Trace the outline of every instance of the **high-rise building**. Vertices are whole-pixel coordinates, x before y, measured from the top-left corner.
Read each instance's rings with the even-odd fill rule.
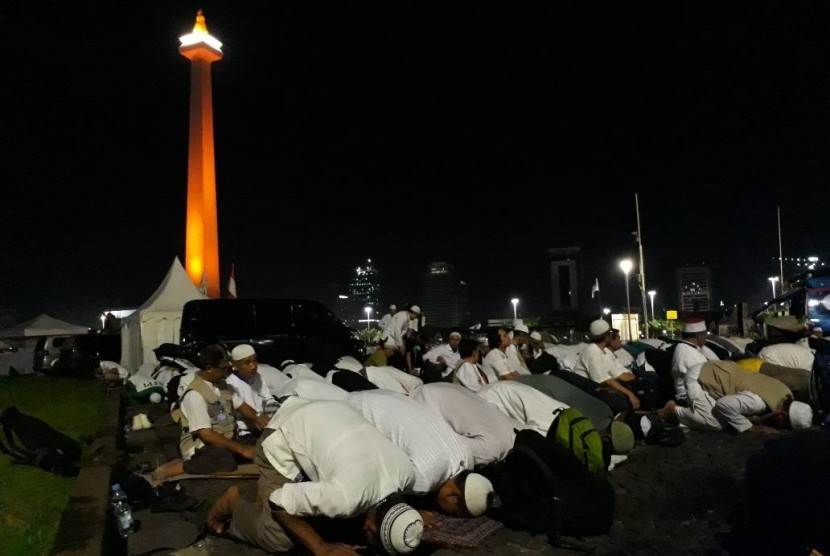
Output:
[[[551,277],[552,308],[553,312],[575,312],[580,310],[581,302],[581,248],[577,246],[560,248],[548,248],[548,255],[550,263]]]
[[[212,106],[211,63],[223,58],[222,43],[207,32],[204,16],[199,9],[192,33],[180,37],[180,54],[191,61],[190,111],[187,190],[185,267],[189,278],[210,298],[220,298],[219,255]]]
[[[710,270],[708,266],[687,266],[677,270],[679,301],[680,310],[686,312],[701,312],[711,310],[712,304],[712,295],[710,275]]]
[[[465,323],[469,318],[467,299],[467,283],[458,279],[454,266],[446,262],[432,262],[427,265],[423,275],[423,299],[421,304],[427,324],[442,327],[454,327]]]
[[[349,308],[347,312],[350,316],[347,320],[353,322],[363,320],[363,325],[367,324],[367,316],[365,312],[365,307],[371,307],[370,318],[376,321],[381,315],[376,314],[380,306],[379,300],[380,294],[380,285],[377,271],[373,265],[371,259],[367,259],[366,265],[357,267],[354,275],[349,282],[347,288],[348,297],[343,304]]]

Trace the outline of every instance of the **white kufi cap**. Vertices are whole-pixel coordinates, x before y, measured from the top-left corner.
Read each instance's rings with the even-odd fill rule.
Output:
[[[417,305],[412,305],[409,310],[410,311],[415,313],[418,315],[422,314],[421,313],[421,310],[419,306]]]
[[[706,324],[704,320],[700,318],[692,318],[684,321],[683,332],[690,334],[695,333],[706,332]]]
[[[463,496],[466,509],[472,517],[478,517],[484,514],[489,507],[494,491],[491,481],[482,475],[477,473],[468,474],[464,483]]]
[[[397,503],[386,512],[380,525],[380,539],[384,550],[390,555],[408,554],[414,551],[420,544],[423,534],[424,526],[423,521],[418,511],[405,503]]]
[[[589,326],[589,335],[593,337],[598,338],[602,336],[608,332],[611,327],[607,321],[603,319],[598,319],[591,322]]]
[[[534,340],[540,341],[542,340],[542,336],[540,332],[536,331],[535,331],[530,334],[530,338]]]
[[[255,350],[251,345],[247,344],[240,344],[233,348],[231,353],[231,357],[233,361],[240,361],[256,354]]]
[[[812,427],[813,412],[811,407],[806,403],[797,401],[793,401],[790,406],[789,411],[789,419],[793,429],[804,429]]]
[[[515,324],[514,331],[516,333],[525,333],[525,334],[529,333],[529,329],[528,328],[525,324],[521,323],[520,323],[516,325]]]

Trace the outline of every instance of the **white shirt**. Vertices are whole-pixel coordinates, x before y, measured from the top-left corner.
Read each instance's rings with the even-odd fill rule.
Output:
[[[523,357],[517,345],[512,342],[507,348],[505,352],[508,362],[508,367],[512,370],[514,370],[520,374],[527,375],[533,374],[529,370]]]
[[[685,381],[685,377],[689,369],[708,361],[707,356],[696,345],[683,341],[677,343],[672,359],[671,368],[671,372],[674,383],[675,394],[678,399],[684,399],[687,397]]]
[[[397,347],[402,347],[404,344],[404,337],[410,328],[409,321],[409,311],[397,311],[391,318],[389,323],[383,332],[382,336],[387,337],[392,339]]]
[[[494,376],[498,381],[503,376],[513,372],[509,365],[507,355],[499,349],[493,347],[487,354],[482,362],[482,368],[489,379]]]
[[[226,381],[233,391],[233,401],[234,407],[241,406],[243,402],[248,405],[258,413],[263,412],[263,403],[269,399],[273,399],[267,387],[261,377],[256,373],[249,384],[236,374],[232,373],[227,377]],[[242,419],[240,415],[237,415],[237,430],[242,435],[250,433],[250,429],[247,423]]]
[[[415,471],[415,480],[410,493],[423,494],[436,490],[448,479],[466,469],[472,469],[472,456],[463,446],[455,433],[441,416],[425,409],[422,405],[402,394],[380,390],[365,391],[348,393],[346,402],[379,430],[384,436],[408,455]]]
[[[268,426],[276,431],[260,443],[266,459],[278,472],[292,480],[297,480],[301,473],[307,477],[308,481],[288,483],[270,494],[269,499],[293,516],[312,516],[319,515],[335,518],[351,517],[364,513],[391,493],[411,491],[415,479],[415,471],[407,455],[375,429],[373,425],[342,401],[306,401],[290,397],[273,417]]]
[[[388,366],[380,367],[371,366],[365,367],[368,380],[381,389],[394,391],[400,393],[407,394],[414,388],[423,385],[423,381],[418,377],[402,371],[394,367]]]
[[[505,415],[524,424],[529,428],[536,431],[545,436],[555,417],[553,412],[559,409],[567,409],[569,406],[547,395],[533,387],[518,381],[501,381],[494,384],[489,384],[478,390],[477,394],[495,406]]]
[[[185,418],[187,419],[189,432],[194,432],[199,430],[212,428],[212,423],[211,418],[208,412],[208,405],[205,399],[196,391],[191,391],[182,399],[180,408]],[[190,459],[198,449],[204,447],[204,443],[199,438],[195,437],[194,447],[186,453],[182,454],[183,459]],[[221,391],[212,383],[205,381],[219,397]],[[234,398],[232,402],[233,408],[237,409],[241,404]],[[188,385],[196,375],[196,373],[189,373]]]
[[[257,369],[258,374],[260,375],[267,386],[270,393],[275,397],[281,397],[282,395],[281,391],[291,378],[278,369],[270,365],[259,363]]]
[[[383,331],[388,327],[390,323],[393,316],[391,313],[386,313],[380,320],[378,324],[380,330]]]
[[[573,371],[600,384],[610,379],[615,379],[624,373],[629,372],[609,349],[600,349],[598,344],[591,343],[581,352],[576,366]]]
[[[457,350],[454,352],[448,343],[444,343],[434,347],[425,353],[423,357],[424,359],[436,364],[440,364],[439,357],[443,358],[447,368],[442,374],[442,377],[446,377],[450,373],[460,364],[461,358]]]
[[[301,377],[290,380],[283,389],[281,396],[294,395],[309,401],[316,400],[345,400],[348,391],[330,383],[327,375],[327,381],[321,381]]]
[[[489,383],[489,379],[479,365],[468,362],[463,362],[459,368],[454,372],[461,385],[475,392],[479,390],[484,386]],[[496,382],[499,380],[493,378]]]
[[[814,351],[809,348],[802,345],[791,343],[780,343],[766,346],[760,350],[759,357],[769,363],[786,367],[804,369],[812,371],[815,356]]]
[[[304,378],[324,381],[323,377],[314,371],[307,364],[289,364],[283,369],[283,373],[290,378]]]
[[[515,430],[524,429],[524,425],[506,416],[484,399],[460,385],[439,382],[427,384],[417,388],[410,393],[410,397],[423,404],[443,417],[454,431],[459,435],[462,443],[472,456],[474,466],[487,465],[501,460],[512,450],[515,439]]]

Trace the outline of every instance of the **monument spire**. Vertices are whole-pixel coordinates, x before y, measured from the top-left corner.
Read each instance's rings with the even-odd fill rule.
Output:
[[[180,37],[180,54],[191,61],[190,115],[188,161],[185,270],[197,288],[204,281],[208,298],[220,298],[220,288],[218,234],[212,105],[211,64],[223,57],[222,43],[208,33],[201,8],[197,13],[192,33]]]

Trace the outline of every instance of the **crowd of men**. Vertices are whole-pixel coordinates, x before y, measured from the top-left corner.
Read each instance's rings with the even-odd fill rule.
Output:
[[[489,329],[484,342],[457,331],[421,353],[408,347],[418,331],[422,311],[415,305],[386,316],[377,348],[364,362],[345,355],[330,369],[313,369],[303,362],[283,361],[278,368],[258,362],[253,346],[241,344],[229,351],[218,343],[201,350],[199,365],[173,370],[163,361],[154,374],[166,382],[178,375],[177,397],[172,414],[181,427],[181,458],[160,465],[148,478],[156,483],[184,473],[203,474],[232,471],[242,462],[255,462],[259,470],[258,496],[249,501],[233,486],[211,507],[207,524],[215,534],[227,534],[271,552],[284,552],[299,544],[314,554],[358,554],[367,546],[386,554],[408,554],[420,546],[425,529],[436,526],[435,512],[454,517],[484,516],[499,497],[483,471],[508,457],[519,430],[530,429],[546,435],[559,409],[573,407],[581,411],[603,435],[609,468],[624,459],[639,439],[653,440],[669,427],[767,433],[810,427],[814,417],[803,387],[812,368],[810,341],[826,341],[817,336],[768,346],[756,353],[734,344],[719,355],[709,347],[711,337],[702,318],[686,320],[680,342],[621,342],[619,332],[601,318],[589,324],[589,341],[572,347],[546,343],[540,330],[531,332],[523,323]]]

